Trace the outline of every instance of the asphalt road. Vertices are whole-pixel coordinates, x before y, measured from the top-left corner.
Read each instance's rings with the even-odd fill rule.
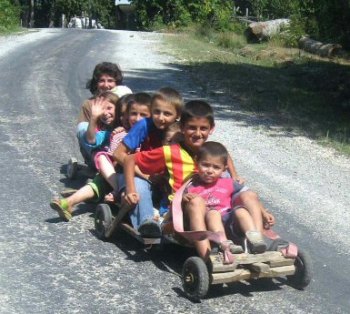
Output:
[[[0,166],[2,176],[0,206],[0,313],[350,313],[350,304],[348,296],[350,266],[349,251],[349,169],[347,160],[327,157],[323,150],[298,137],[270,134],[267,141],[266,132],[258,127],[264,124],[258,117],[246,117],[230,110],[226,112],[222,96],[208,95],[195,85],[187,70],[175,64],[173,58],[158,52],[160,35],[147,33],[49,29],[42,38],[36,34],[24,35],[20,43],[2,55],[0,61]],[[221,290],[210,291],[208,298],[198,303],[191,302],[183,296],[179,272],[188,252],[180,248],[170,247],[155,255],[145,252],[141,246],[128,236],[119,234],[112,242],[101,242],[94,233],[92,204],[82,204],[77,207],[76,214],[70,223],[61,222],[48,205],[52,194],[65,188],[77,186],[80,182],[67,180],[63,174],[68,158],[79,155],[74,129],[81,102],[90,95],[85,85],[96,63],[103,61],[118,62],[125,72],[125,83],[135,91],[153,91],[165,85],[181,89],[185,99],[203,97],[213,103],[218,111],[217,136],[221,136],[229,126],[233,132],[249,132],[230,149],[236,149],[238,167],[260,193],[264,201],[275,213],[278,220],[277,231],[308,251],[313,259],[314,275],[310,286],[301,292],[287,285],[283,278],[269,282],[243,282],[226,286]],[[288,141],[298,142],[311,157],[314,161],[311,165],[303,159],[299,159],[285,148],[285,158],[275,156],[271,150],[288,146]],[[289,166],[309,173],[306,185],[296,180],[296,171],[291,173]],[[272,173],[263,166],[265,162],[275,166]],[[263,149],[270,149],[272,156],[263,155]],[[323,172],[322,166],[330,163],[332,167]],[[255,144],[259,152],[248,152]],[[310,146],[318,152],[310,154]],[[0,41],[0,51],[6,43]],[[278,205],[282,205],[288,210],[280,210]]]

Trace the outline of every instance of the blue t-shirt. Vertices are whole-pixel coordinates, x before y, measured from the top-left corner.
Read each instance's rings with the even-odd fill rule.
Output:
[[[97,150],[105,150],[106,145],[108,147],[110,139],[111,131],[101,130],[96,132],[95,143],[93,144],[88,143],[86,139],[86,133],[85,135],[83,145],[87,151],[92,152],[90,151]]]
[[[130,151],[135,152],[139,147],[142,151],[145,150],[150,150],[162,146],[163,131],[156,128],[152,118],[144,118],[136,123],[130,130],[126,136],[124,137],[123,142]]]

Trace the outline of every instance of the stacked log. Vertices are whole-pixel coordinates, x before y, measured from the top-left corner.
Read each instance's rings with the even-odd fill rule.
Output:
[[[322,57],[332,57],[343,54],[342,47],[342,46],[338,44],[330,44],[332,43],[325,44],[321,42],[312,39],[306,36],[303,36],[299,41],[299,48],[311,53],[316,54]]]

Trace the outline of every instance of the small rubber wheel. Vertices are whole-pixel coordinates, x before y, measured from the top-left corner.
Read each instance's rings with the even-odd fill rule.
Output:
[[[96,209],[95,218],[94,223],[95,221],[95,229],[97,237],[102,240],[106,240],[107,239],[106,235],[106,231],[107,231],[109,226],[111,225],[113,217],[112,214],[110,207],[106,204],[98,204],[97,208]]]
[[[183,265],[182,276],[182,282],[184,291],[188,298],[193,300],[198,301],[206,296],[208,292],[209,286],[209,275],[207,267],[203,260],[200,258],[195,256],[187,259]]]
[[[74,179],[76,177],[78,170],[78,162],[76,158],[72,157],[68,160],[68,161],[66,174],[68,179]]]
[[[308,253],[299,249],[298,254],[295,260],[294,264],[296,268],[296,272],[292,275],[287,276],[287,279],[290,285],[295,288],[301,290],[308,286],[312,278],[312,266],[311,259]]]

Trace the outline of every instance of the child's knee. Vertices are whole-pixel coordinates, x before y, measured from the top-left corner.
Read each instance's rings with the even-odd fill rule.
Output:
[[[243,191],[240,196],[243,201],[258,201],[258,196],[256,192],[249,190],[245,191]]]

